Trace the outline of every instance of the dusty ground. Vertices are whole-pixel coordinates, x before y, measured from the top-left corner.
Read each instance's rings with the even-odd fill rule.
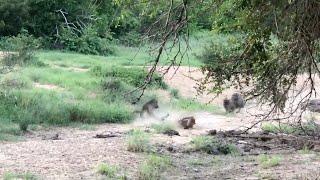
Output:
[[[106,163],[119,166],[126,174],[131,179],[136,179],[138,166],[145,160],[147,154],[143,153],[135,153],[127,151],[126,146],[126,139],[124,133],[131,129],[132,125],[122,125],[106,124],[97,126],[94,130],[82,130],[75,128],[55,128],[38,131],[31,134],[27,134],[24,141],[18,142],[11,142],[1,143],[0,150],[0,175],[9,172],[21,173],[28,172],[36,175],[41,179],[100,179],[101,177],[97,172],[97,166],[101,163]],[[271,154],[279,154],[282,159],[279,166],[266,168],[262,167],[257,160],[259,156],[251,155],[238,156],[213,155],[197,152],[184,153],[180,151],[176,152],[170,152],[166,151],[165,147],[170,146],[181,148],[187,145],[190,140],[192,135],[198,134],[198,129],[192,130],[188,130],[178,129],[181,136],[171,136],[156,134],[152,135],[152,141],[155,147],[163,144],[164,148],[160,148],[159,153],[169,156],[172,161],[173,166],[163,174],[164,179],[299,179],[308,178],[312,179],[319,178],[320,162],[320,155],[311,151],[306,154],[299,153],[298,151],[270,151]],[[123,133],[120,137],[101,139],[94,138],[95,134],[106,133],[107,131]],[[51,140],[47,138],[52,136],[57,133],[59,134],[60,140]]]
[[[125,125],[111,124],[98,125],[93,130],[89,130],[69,127],[44,129],[26,134],[23,141],[15,142],[0,142],[0,177],[7,172],[21,173],[25,172],[29,172],[36,175],[42,179],[98,179],[103,178],[97,174],[97,167],[101,162],[117,165],[124,171],[130,179],[137,179],[137,167],[146,159],[146,153],[134,153],[127,151],[125,133],[133,128],[144,128],[158,121],[147,119],[137,119],[134,123]],[[163,174],[163,179],[300,179],[307,178],[314,179],[320,177],[320,155],[311,151],[306,154],[303,154],[296,151],[272,151],[268,153],[279,154],[282,158],[279,166],[266,168],[261,167],[257,160],[257,156],[252,155],[236,156],[223,156],[212,155],[196,152],[185,153],[179,152],[169,152],[160,148],[159,153],[167,155],[172,159],[173,165],[170,169]],[[176,136],[170,137],[166,135],[152,134],[152,141],[155,146],[162,144],[165,146],[174,146],[180,148],[185,147],[195,135],[206,134],[209,129],[225,130],[236,129],[253,121],[248,115],[244,109],[241,113],[232,116],[220,115],[204,112],[189,114],[185,112],[171,112],[171,116],[166,121],[173,123],[181,116],[190,115],[194,115],[197,120],[195,128],[191,130],[186,130],[176,127],[181,136]],[[197,84],[185,76],[189,75],[195,78],[202,78],[201,73],[193,68],[181,68],[173,78],[171,78],[172,72],[166,78],[166,82],[171,86],[178,89],[182,96],[193,97],[197,92],[192,88]],[[108,132],[120,132],[120,137],[101,139],[94,138],[95,134]],[[226,92],[211,103],[220,104],[221,100],[233,90]],[[52,136],[57,133],[59,134],[60,140],[50,140],[46,137]],[[208,96],[198,96],[197,98],[203,102],[207,102]]]

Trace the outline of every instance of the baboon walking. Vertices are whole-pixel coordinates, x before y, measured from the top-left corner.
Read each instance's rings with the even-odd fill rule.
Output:
[[[160,120],[163,121],[167,118],[169,117],[169,113],[168,113],[164,116],[160,118],[155,116],[154,111],[154,110],[159,108],[158,101],[155,99],[151,99],[151,100],[147,102],[142,106],[142,110],[140,111],[134,111],[140,113],[140,117],[143,117],[144,115],[144,113],[146,113],[150,116],[152,117]]]
[[[140,112],[140,117],[144,117],[143,116],[145,112],[149,115],[153,117],[155,117],[154,112],[154,110],[159,108],[158,101],[155,99],[151,99],[151,100],[147,102],[142,106],[142,110]]]
[[[236,109],[237,109],[239,110],[236,112],[240,112],[241,108],[243,108],[245,104],[245,102],[241,94],[237,93],[233,93],[231,97],[231,99],[225,98],[223,101],[223,105],[225,109],[228,113],[232,112]]]

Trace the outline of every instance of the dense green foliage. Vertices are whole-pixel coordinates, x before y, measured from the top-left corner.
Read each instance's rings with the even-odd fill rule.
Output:
[[[0,21],[0,36],[17,36],[22,30],[26,30],[31,35],[37,38],[42,38],[44,48],[62,49],[70,51],[74,51],[86,54],[93,54],[106,55],[114,52],[113,46],[117,41],[127,46],[138,46],[141,42],[141,36],[147,31],[149,26],[154,23],[165,10],[169,8],[168,2],[163,0],[159,1],[132,1],[130,0],[126,1],[110,0],[106,1],[98,0],[99,1],[85,0],[80,1],[74,0],[67,1],[59,0],[30,0],[12,1],[0,0],[0,17],[4,17]],[[208,19],[208,10],[204,7],[203,8],[191,13],[202,12],[204,16],[191,16],[190,21],[195,26],[210,28],[212,23]],[[180,1],[173,1],[174,5],[178,5]]]
[[[320,71],[317,64],[319,57],[320,19],[319,10],[320,6],[318,1],[314,0],[308,1],[289,1],[285,0],[277,1],[241,0],[237,1],[233,0],[227,0],[218,4],[217,20],[214,26],[218,31],[240,33],[241,36],[231,39],[226,39],[224,44],[218,44],[214,42],[210,48],[204,53],[203,58],[206,64],[202,70],[209,72],[205,82],[213,82],[215,86],[210,91],[220,93],[223,89],[234,86],[244,90],[248,98],[259,98],[262,103],[272,104],[274,111],[283,110],[288,99],[288,94],[296,84],[299,74],[306,72],[308,75],[305,81],[304,90],[299,90],[299,92],[307,91],[309,95],[304,97],[301,102],[305,101],[314,91],[314,83],[313,74]],[[200,89],[205,88],[204,84]]]

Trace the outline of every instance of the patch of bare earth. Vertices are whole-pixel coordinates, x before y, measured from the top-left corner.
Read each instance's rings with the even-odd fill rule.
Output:
[[[85,72],[87,72],[90,70],[86,68],[74,67],[67,67],[55,64],[51,66],[54,68],[61,69],[68,71],[79,72],[83,72],[81,73]]]
[[[34,85],[33,86],[36,88],[44,89],[49,90],[64,90],[64,88],[58,86],[53,84],[41,84],[36,82],[32,84]]]
[[[36,175],[42,179],[98,179],[102,177],[97,173],[97,166],[101,163],[106,163],[112,165],[116,165],[126,174],[129,179],[137,179],[138,175],[138,167],[145,159],[147,154],[143,153],[135,153],[127,151],[126,146],[126,132],[135,127],[141,127],[136,124],[120,125],[112,124],[98,125],[95,130],[91,131],[72,128],[54,128],[42,130],[27,134],[24,141],[20,142],[7,142],[1,143],[0,150],[0,177],[6,172],[13,172],[18,173],[29,172]],[[151,141],[156,152],[159,154],[167,156],[172,160],[172,166],[161,175],[165,179],[262,179],[263,177],[269,179],[300,179],[298,177],[309,177],[320,171],[320,155],[313,152],[309,154],[300,154],[295,151],[279,151],[273,150],[268,153],[275,154],[281,154],[282,159],[279,165],[274,167],[264,168],[258,163],[256,155],[213,155],[199,152],[185,151],[190,145],[190,141],[194,135],[198,135],[198,129],[186,130],[176,127],[181,136],[169,136],[161,134],[151,134]],[[93,138],[98,134],[107,134],[107,132],[116,132],[119,136],[107,138]],[[49,137],[57,133],[59,134],[59,140],[53,140],[43,137]],[[168,149],[168,147],[173,147],[173,151]]]

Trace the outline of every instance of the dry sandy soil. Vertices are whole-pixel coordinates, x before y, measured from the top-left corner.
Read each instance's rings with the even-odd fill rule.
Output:
[[[97,173],[97,166],[101,163],[106,163],[119,166],[122,171],[125,171],[129,179],[137,179],[138,166],[147,158],[147,153],[135,153],[127,151],[125,133],[134,128],[146,129],[150,124],[159,122],[152,119],[138,119],[131,124],[122,125],[116,124],[108,124],[98,125],[92,130],[72,127],[43,129],[25,135],[23,141],[13,142],[0,142],[0,177],[8,172],[19,173],[29,172],[35,175],[41,179],[100,179],[104,178]],[[307,179],[313,179],[320,178],[320,154],[313,152],[301,153],[297,151],[271,151],[266,153],[275,154],[280,154],[281,158],[280,164],[274,167],[264,168],[259,164],[255,155],[233,156],[211,155],[198,152],[192,152],[186,153],[182,151],[169,152],[166,147],[174,147],[179,150],[187,147],[193,136],[206,134],[209,129],[225,130],[236,129],[255,120],[247,115],[246,110],[243,110],[238,114],[231,116],[213,114],[208,112],[199,112],[191,114],[184,112],[171,112],[171,116],[165,121],[175,123],[181,116],[192,115],[197,119],[197,123],[194,129],[186,130],[176,127],[181,136],[170,136],[158,134],[151,134],[152,142],[158,153],[166,155],[172,160],[172,168],[163,173],[162,179]],[[178,89],[183,97],[193,97],[197,92],[192,88],[197,84],[185,76],[190,75],[195,78],[201,78],[202,76],[200,72],[193,68],[182,68],[178,70],[176,75],[172,77],[173,72],[170,72],[165,78],[167,83],[171,86]],[[95,134],[114,132],[119,133],[118,137],[102,139],[94,138]],[[220,104],[222,98],[226,95],[230,94],[231,90],[226,92],[211,103],[216,104]],[[49,140],[54,134],[59,134],[60,140]],[[203,102],[207,100],[209,96],[198,96],[198,99]]]

